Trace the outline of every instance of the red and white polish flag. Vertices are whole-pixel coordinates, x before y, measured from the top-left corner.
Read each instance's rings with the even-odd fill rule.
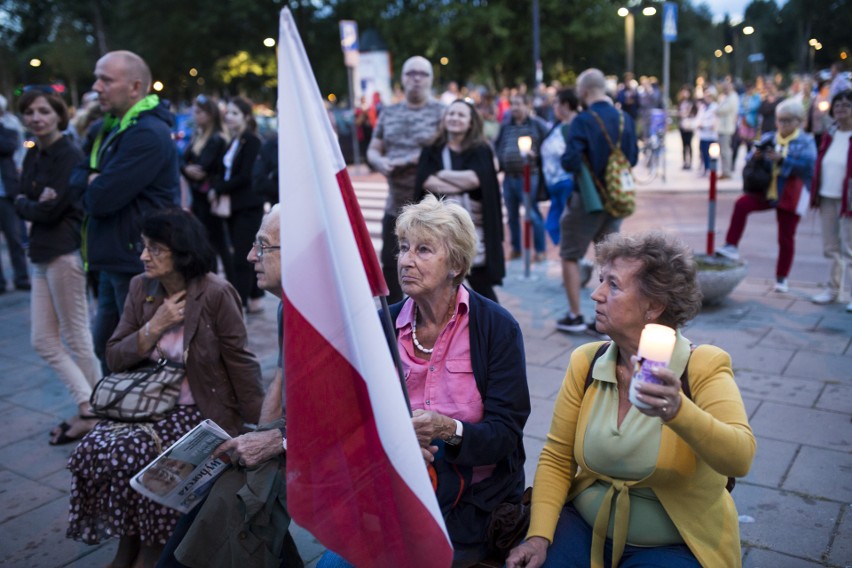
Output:
[[[289,512],[297,523],[312,533],[320,542],[358,567],[420,567],[451,566],[452,548],[421,454],[377,313],[373,294],[388,293],[315,79],[290,11],[285,8],[280,17],[278,101],[284,344],[288,443],[287,466],[287,496]]]

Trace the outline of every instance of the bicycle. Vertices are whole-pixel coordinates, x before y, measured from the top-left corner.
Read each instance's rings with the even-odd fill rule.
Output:
[[[642,167],[634,169],[634,176],[637,182],[641,184],[648,184],[661,174],[662,166],[662,156],[664,149],[660,133],[654,132],[644,141],[640,141],[640,156],[639,165]]]

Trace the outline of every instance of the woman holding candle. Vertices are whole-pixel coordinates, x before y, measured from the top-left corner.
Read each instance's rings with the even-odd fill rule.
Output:
[[[734,503],[726,488],[727,477],[747,474],[755,451],[755,443],[727,353],[711,345],[694,348],[678,330],[699,312],[701,301],[692,254],[684,244],[662,233],[637,235],[611,234],[595,248],[602,281],[595,291],[597,329],[613,338],[609,343],[592,343],[575,350],[555,405],[551,428],[539,461],[533,490],[531,523],[526,541],[511,552],[507,567],[652,565],[672,567],[741,566],[738,518]],[[639,343],[646,324],[659,324],[676,330],[672,353],[652,353],[663,345]],[[634,387],[636,401],[649,408],[640,408],[629,401],[631,378],[642,360],[638,356],[669,359],[667,367],[645,362],[645,367],[659,383],[641,382]]]

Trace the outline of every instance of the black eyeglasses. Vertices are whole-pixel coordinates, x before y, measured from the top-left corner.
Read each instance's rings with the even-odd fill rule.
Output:
[[[143,240],[135,244],[135,251],[141,254],[146,248],[151,256],[155,257],[159,257],[162,253],[171,250],[167,248],[153,243],[146,244]]]
[[[256,251],[256,256],[259,260],[262,258],[267,250],[280,250],[281,247],[279,246],[266,245],[256,241],[251,244]]]

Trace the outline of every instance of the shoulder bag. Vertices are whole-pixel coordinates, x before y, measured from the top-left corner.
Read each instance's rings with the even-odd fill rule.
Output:
[[[185,366],[181,363],[168,360],[157,344],[159,359],[156,364],[148,364],[132,370],[113,373],[100,380],[93,390],[90,400],[92,411],[97,417],[123,422],[151,422],[160,420],[174,408],[179,397],[181,384],[185,376]]]

